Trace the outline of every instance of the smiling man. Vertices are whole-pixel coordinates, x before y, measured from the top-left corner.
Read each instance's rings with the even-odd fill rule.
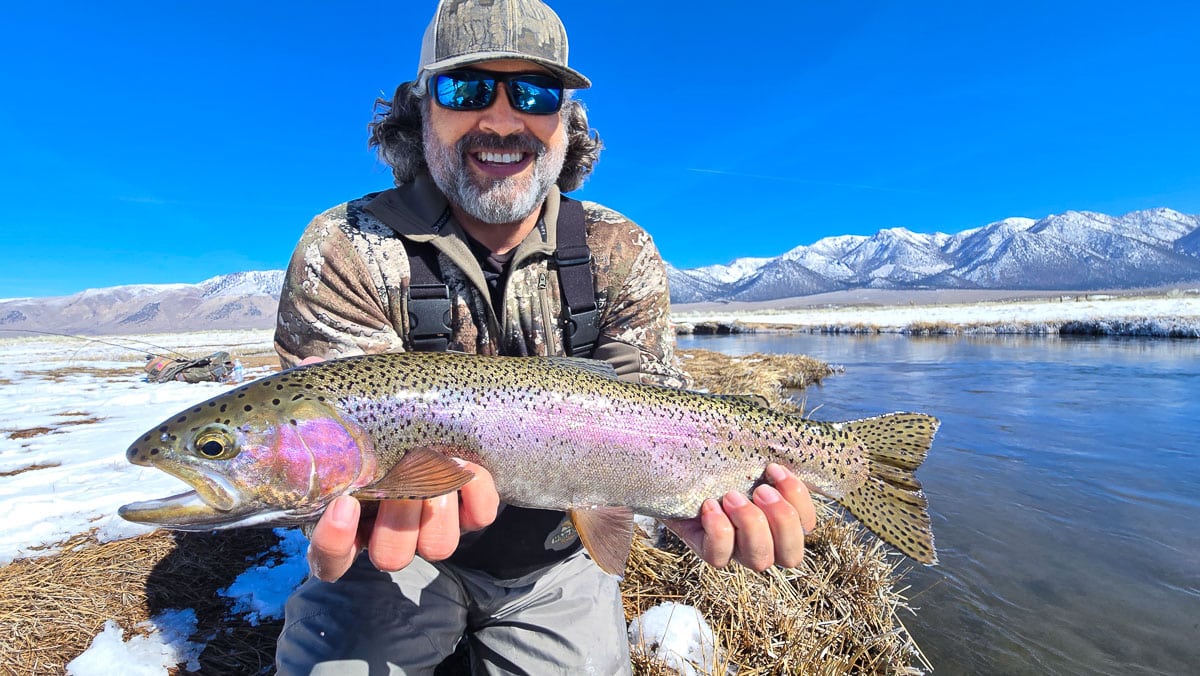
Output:
[[[351,201],[317,216],[304,232],[287,272],[279,307],[275,344],[284,366],[357,354],[412,350],[442,350],[517,356],[570,355],[608,361],[622,379],[678,387],[687,381],[675,360],[665,267],[648,234],[624,216],[597,204],[565,198],[588,177],[602,147],[572,90],[591,87],[588,79],[568,66],[567,34],[556,14],[538,0],[444,0],[424,35],[416,79],[401,85],[371,123],[371,144],[392,168],[396,187]],[[464,644],[474,671],[492,673],[628,673],[630,669],[618,583],[588,559],[565,513],[502,505],[488,470],[463,460],[476,477],[456,493],[428,500],[384,500],[372,514],[351,497],[336,499],[312,530],[309,560],[313,574],[289,601],[276,655],[280,674],[427,674]],[[733,493],[706,502],[697,518],[668,524],[707,561],[719,567],[735,559],[755,569],[799,563],[815,515],[805,484],[775,465],[751,497]]]

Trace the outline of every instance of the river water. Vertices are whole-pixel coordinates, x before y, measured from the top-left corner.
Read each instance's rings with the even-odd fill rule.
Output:
[[[681,345],[737,354],[753,352],[803,353],[846,368],[845,372],[799,394],[814,419],[848,419],[897,410],[918,410],[938,416],[943,422],[928,459],[918,473],[929,497],[940,564],[933,567],[913,566],[900,583],[917,614],[901,618],[939,674],[1200,674],[1200,341],[1156,339],[974,338],[918,339],[896,336],[751,335],[681,338]]]

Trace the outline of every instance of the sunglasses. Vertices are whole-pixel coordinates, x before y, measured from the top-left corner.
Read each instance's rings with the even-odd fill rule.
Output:
[[[545,115],[557,113],[562,105],[564,90],[562,82],[553,76],[539,73],[503,73],[472,69],[464,69],[439,73],[430,77],[429,89],[433,92],[435,101],[444,108],[461,111],[472,111],[485,109],[495,101],[498,83],[503,83],[509,102],[513,109],[526,114]]]

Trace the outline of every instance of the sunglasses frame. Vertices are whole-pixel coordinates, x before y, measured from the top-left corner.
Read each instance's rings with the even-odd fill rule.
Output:
[[[449,110],[460,111],[476,111],[483,110],[494,104],[497,98],[496,86],[502,83],[511,107],[519,113],[534,115],[549,115],[558,113],[561,109],[565,96],[566,90],[561,80],[551,74],[538,72],[498,72],[475,68],[459,68],[436,73],[430,76],[427,83],[427,90],[438,105]],[[479,107],[461,107],[444,104],[438,93],[438,79],[449,75],[455,80],[481,82],[490,81],[489,87],[491,94],[487,101]],[[522,109],[517,100],[517,96],[511,83],[515,81],[546,90],[558,90],[557,105],[552,111],[531,111]],[[528,81],[530,77],[554,83],[554,87]]]

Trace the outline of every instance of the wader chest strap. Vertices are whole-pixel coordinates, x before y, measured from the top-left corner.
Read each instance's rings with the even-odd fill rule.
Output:
[[[437,251],[433,244],[406,242],[410,267],[410,280],[408,306],[409,322],[409,336],[414,350],[426,352],[443,352],[447,350],[452,330],[450,326],[452,306],[448,286],[442,281]]]
[[[562,331],[564,347],[568,355],[575,357],[590,357],[595,350],[599,334],[599,315],[591,267],[592,256],[586,241],[586,226],[582,204],[578,201],[564,197],[560,201],[557,234],[557,248],[554,255],[564,305],[568,315],[563,322]]]

